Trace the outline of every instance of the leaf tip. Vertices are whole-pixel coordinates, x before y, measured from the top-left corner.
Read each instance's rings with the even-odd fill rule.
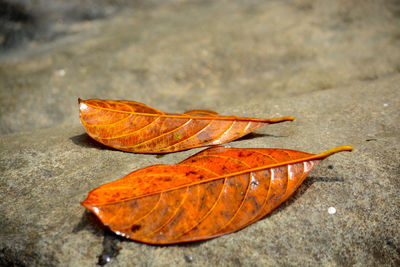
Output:
[[[87,198],[86,200],[82,201],[80,204],[85,208],[97,216],[100,216],[100,212],[99,208],[92,204],[90,202]]]
[[[340,146],[326,151],[318,155],[322,158],[324,158],[339,152],[348,151],[349,151],[349,152],[353,150],[353,147],[351,146],[347,146],[348,145],[344,146]]]
[[[340,151],[348,151],[350,152],[354,149],[352,148],[354,147],[350,146],[345,145],[347,146],[342,146],[335,148],[338,149]]]
[[[295,117],[291,116],[288,116],[283,118],[287,121],[291,121],[295,120]]]
[[[83,111],[87,109],[89,107],[85,104],[85,100],[83,100],[79,98],[78,97],[79,109],[81,111]]]
[[[283,122],[287,121],[291,121],[295,120],[295,117],[291,116],[288,116],[284,117],[271,119],[267,119],[263,121],[266,122],[270,124]]]
[[[88,204],[88,200],[87,199],[83,201],[80,203],[83,207],[84,207],[88,209],[89,209],[90,205]]]

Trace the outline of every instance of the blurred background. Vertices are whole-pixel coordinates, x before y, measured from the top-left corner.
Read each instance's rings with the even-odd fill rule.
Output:
[[[0,0],[0,31],[2,32],[1,47],[5,50],[19,47],[31,41],[42,42],[46,42],[51,41],[69,32],[69,28],[72,24],[87,21],[91,21],[108,17],[116,14],[127,8],[131,8],[145,5],[150,6],[157,3],[160,4],[167,1],[138,1],[116,0],[85,0],[81,1],[75,0],[68,1],[56,0],[39,0],[35,1],[27,0]]]
[[[240,105],[244,107],[255,99],[272,99],[299,95],[344,86],[356,81],[369,81],[400,71],[400,1],[391,0],[365,1],[356,0],[318,1],[309,0],[265,1],[135,0],[70,0],[0,0],[0,134],[4,134],[78,123],[77,97],[136,100],[172,113],[194,108],[212,109],[225,113],[217,107],[229,105],[229,113],[238,112],[235,108]],[[255,111],[246,108],[247,116],[255,116]],[[273,116],[278,112],[276,108],[267,107]]]

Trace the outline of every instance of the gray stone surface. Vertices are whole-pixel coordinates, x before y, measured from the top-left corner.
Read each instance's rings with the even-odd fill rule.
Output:
[[[400,150],[400,24],[399,7],[394,1],[313,1],[223,2],[203,1],[199,2],[175,2],[165,5],[132,9],[105,19],[71,25],[69,35],[50,43],[30,44],[25,50],[5,55],[0,60],[0,129],[3,134],[0,138],[0,265],[94,266],[109,255],[113,256],[108,266],[222,265],[297,266],[315,265],[356,266],[377,265],[400,266],[400,170],[399,166]],[[152,246],[118,238],[109,232],[79,204],[93,188],[119,178],[136,169],[153,164],[176,163],[200,150],[196,149],[162,156],[132,154],[109,149],[91,140],[78,123],[77,97],[89,98],[132,99],[169,111],[181,111],[194,108],[214,109],[220,113],[259,117],[296,116],[295,122],[267,126],[247,137],[229,144],[236,147],[279,147],[317,153],[339,145],[353,145],[354,152],[334,155],[315,168],[296,194],[291,199],[265,218],[236,233],[199,243],[167,246]],[[327,210],[332,206],[338,211],[330,215]]]

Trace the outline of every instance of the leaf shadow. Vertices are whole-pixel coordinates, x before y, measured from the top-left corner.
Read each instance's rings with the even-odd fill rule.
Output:
[[[309,176],[311,177],[307,177],[300,187],[296,190],[294,194],[291,196],[283,203],[272,212],[266,216],[265,215],[264,219],[276,213],[278,213],[285,209],[286,207],[291,205],[293,203],[299,198],[315,183],[323,182],[326,183],[326,182],[331,183],[338,182],[342,182],[345,180],[341,177],[333,177],[335,178],[329,177],[319,177]]]
[[[98,255],[98,265],[102,266],[108,263],[114,258],[118,256],[120,251],[122,248],[120,245],[121,242],[129,240],[125,238],[117,235],[107,228],[104,234],[103,242],[102,243],[103,249],[100,255]]]
[[[250,133],[235,140],[233,141],[239,141],[250,140],[258,138],[268,137],[273,138],[279,138],[286,137],[288,136],[275,135],[269,134],[265,134],[253,132]]]
[[[98,142],[92,138],[86,133],[81,134],[73,136],[69,138],[73,143],[81,147],[86,148],[95,148],[101,150],[106,150],[117,151],[125,153],[129,153],[131,152],[121,151],[123,150],[118,150],[114,148],[106,146]],[[253,132],[231,142],[243,141],[246,140],[250,140],[258,138],[267,137],[278,138],[287,137],[285,136],[280,136],[268,134],[264,134],[256,133]],[[156,158],[161,158],[168,154],[169,153],[150,153],[154,155],[155,155]]]
[[[100,255],[98,255],[98,265],[102,266],[110,262],[114,258],[118,256],[119,252],[122,248],[121,249],[120,243],[124,241],[131,241],[112,232],[108,227],[104,226],[98,218],[93,214],[89,211],[85,210],[79,222],[72,231],[73,233],[77,233],[83,230],[88,230],[93,234],[99,237],[103,237],[103,241],[102,243],[103,249]]]
[[[117,150],[104,145],[98,142],[91,138],[88,134],[84,133],[83,134],[77,135],[69,138],[73,143],[81,147],[88,148],[95,148],[101,150]]]
[[[81,218],[78,224],[73,228],[72,233],[77,233],[83,230],[87,230],[91,232],[93,234],[97,236],[103,236],[104,233],[107,229],[96,216],[92,213],[86,210],[85,210],[81,217]]]

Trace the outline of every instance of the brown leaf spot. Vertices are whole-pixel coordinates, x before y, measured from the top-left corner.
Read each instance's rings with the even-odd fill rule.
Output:
[[[141,227],[141,225],[137,225],[135,224],[131,226],[131,231],[134,232],[140,229]]]

